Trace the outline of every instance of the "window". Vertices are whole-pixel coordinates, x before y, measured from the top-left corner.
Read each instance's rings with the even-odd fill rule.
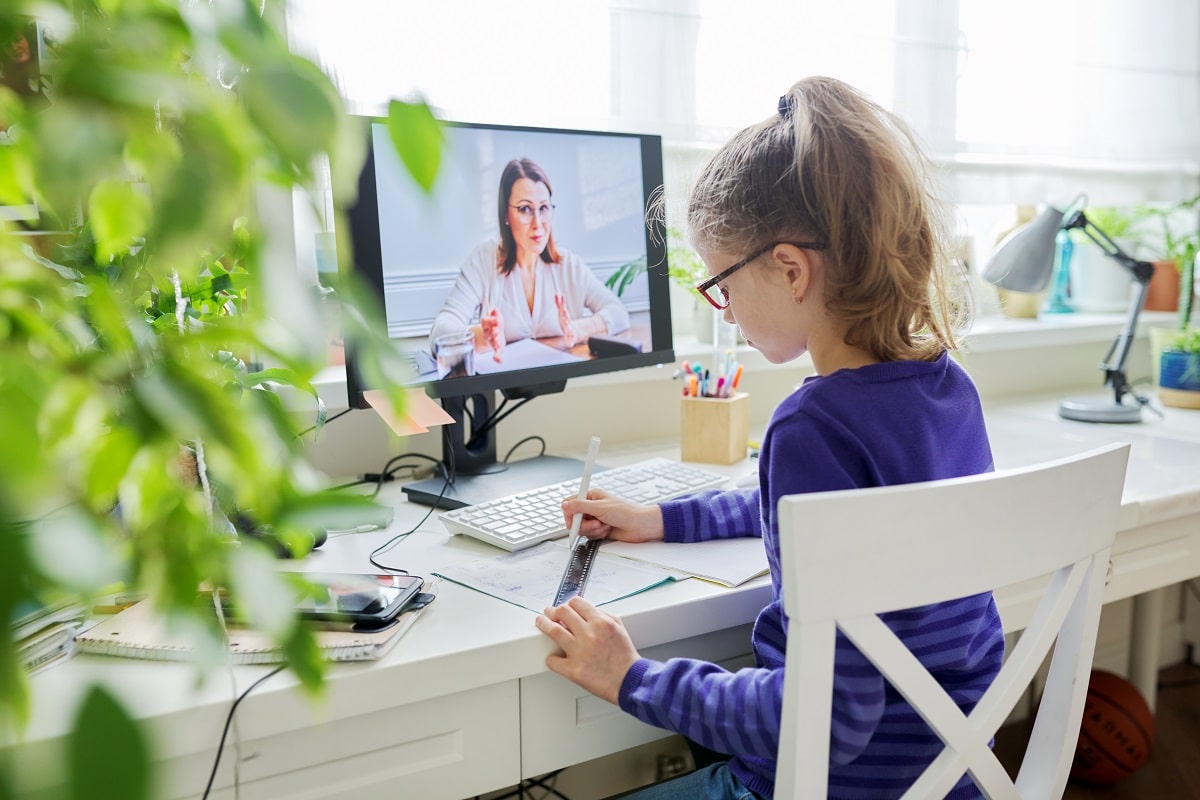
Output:
[[[1084,6],[1068,0],[1012,0],[1002,4],[963,0],[846,0],[835,2],[756,0],[614,0],[586,3],[529,0],[518,7],[481,0],[425,4],[418,13],[391,0],[290,0],[289,26],[295,47],[325,66],[356,111],[379,111],[390,97],[422,97],[445,119],[659,133],[665,138],[668,197],[681,198],[708,153],[736,129],[774,113],[777,98],[793,81],[806,74],[828,73],[856,85],[912,123],[945,170],[966,234],[976,237],[976,250],[991,247],[994,231],[1013,222],[1016,204],[1069,203],[1082,192],[1096,205],[1177,200],[1200,192],[1200,4],[1175,0],[1097,0]]]

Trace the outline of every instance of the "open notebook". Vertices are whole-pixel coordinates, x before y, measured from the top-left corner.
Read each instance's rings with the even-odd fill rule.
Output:
[[[568,560],[568,548],[565,540],[552,540],[518,551],[480,558],[470,562],[441,569],[435,573],[440,577],[539,613],[552,604]],[[603,555],[603,547],[592,566],[585,597],[597,606],[639,593],[671,580],[687,577],[653,565]]]
[[[637,544],[606,542],[599,549],[585,595],[593,604],[600,605],[642,592],[669,581],[694,577],[731,587],[740,585],[769,571],[762,540],[758,538],[734,538],[684,544],[654,543]],[[561,539],[546,542],[524,550],[487,557],[437,571],[438,576],[539,613],[552,603],[567,560],[567,544]]]
[[[142,601],[105,619],[75,637],[77,651],[145,660],[168,661],[189,661],[193,659],[194,647],[190,641],[168,630],[165,619],[155,610],[149,601]],[[327,630],[314,630],[314,637],[325,658],[331,661],[362,661],[379,659],[391,650],[424,611],[425,606],[402,613],[395,624],[383,630],[367,633]],[[268,634],[230,625],[229,630],[229,651],[235,664],[258,664],[281,663],[287,659]],[[428,581],[422,591],[432,594],[437,592],[436,582]]]
[[[769,569],[762,539],[755,537],[739,537],[690,543],[649,542],[645,543],[605,542],[600,550],[604,553],[659,566],[729,587],[738,586],[756,577],[767,574]]]

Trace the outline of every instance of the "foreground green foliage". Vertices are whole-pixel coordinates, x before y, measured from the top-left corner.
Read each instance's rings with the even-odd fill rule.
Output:
[[[0,89],[0,207],[36,207],[36,218],[0,224],[0,609],[0,619],[11,619],[18,604],[67,589],[88,598],[114,582],[147,595],[171,618],[198,620],[215,643],[220,633],[214,615],[196,602],[198,586],[220,585],[247,596],[289,596],[265,549],[234,537],[225,516],[236,508],[302,551],[312,529],[352,523],[371,501],[326,489],[306,463],[298,431],[314,423],[286,411],[268,385],[285,382],[310,393],[318,430],[325,416],[310,382],[325,358],[315,294],[299,284],[292,263],[273,264],[263,256],[271,242],[253,213],[262,189],[308,182],[319,159],[328,158],[335,176],[353,174],[366,138],[347,118],[334,86],[316,66],[292,54],[271,22],[283,10],[256,2],[198,3],[171,0],[9,1],[0,8],[0,41],[11,42],[37,15],[48,35],[41,92]],[[116,699],[99,690],[86,695],[75,721],[76,740],[55,772],[71,797],[144,797],[151,791],[147,745]],[[304,686],[319,689],[323,668],[308,633],[292,616],[287,602],[260,602],[254,623],[275,634]],[[7,625],[0,637],[0,745],[17,741],[32,712],[28,684]],[[436,170],[436,122],[420,106],[431,134],[404,158],[427,186]],[[17,792],[31,778],[11,772],[20,759],[0,754],[0,798]],[[349,336],[370,336],[370,311],[351,306]],[[395,116],[413,113],[411,105],[396,104]],[[122,781],[88,780],[100,771]],[[100,737],[108,741],[103,751],[89,750]],[[334,185],[338,199],[354,188]]]

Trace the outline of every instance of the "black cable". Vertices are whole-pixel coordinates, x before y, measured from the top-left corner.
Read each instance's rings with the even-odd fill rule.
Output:
[[[401,469],[413,466],[403,464],[396,466],[398,462],[411,458],[429,461],[437,468],[442,470],[444,477],[446,473],[446,469],[442,462],[434,457],[419,453],[405,453],[389,459],[375,477],[376,488],[369,497],[373,499],[378,496],[383,484],[389,480]],[[365,479],[359,483],[368,483],[372,481]]]
[[[348,408],[326,419],[323,425],[327,425],[347,414],[354,409]],[[298,438],[304,436],[318,428],[318,425],[313,425],[297,434]]]
[[[228,713],[217,749],[216,755],[210,776],[202,797],[207,800],[217,773],[226,739],[237,707],[253,690],[268,679],[284,670],[285,666],[279,666],[255,681],[235,699]]]
[[[537,455],[541,456],[546,454],[546,443],[543,437],[536,435],[530,435],[520,440],[511,447],[501,460],[506,464],[512,455],[521,445],[531,441],[536,441],[541,443],[541,452]]]
[[[504,411],[505,407],[508,403],[508,398],[504,398],[501,403],[493,413],[484,422],[478,430],[473,430],[471,438],[467,443],[468,447],[476,444],[479,438],[487,433],[509,415],[511,414],[533,399],[533,397],[524,397],[518,403],[506,411]]]
[[[398,543],[419,529],[439,506],[441,501],[452,482],[450,478],[451,473],[443,463],[434,458],[423,454],[409,453],[389,460],[380,474],[380,481],[372,497],[376,496],[386,476],[395,471],[392,466],[396,461],[408,457],[420,458],[432,461],[442,473],[444,480],[440,491],[434,503],[429,508],[425,515],[413,526],[407,530],[397,534],[373,550],[368,557],[369,562],[376,567],[385,571],[403,574],[410,574],[405,569],[388,566],[377,561],[376,557],[388,551]]]
[[[501,402],[490,415],[482,423],[477,430],[474,426],[474,418],[470,411],[467,403],[463,403],[464,414],[466,415],[470,424],[465,429],[471,431],[471,437],[464,444],[465,447],[471,447],[477,444],[480,437],[493,428],[498,421],[496,417],[503,412],[509,401],[507,397],[502,395]]]

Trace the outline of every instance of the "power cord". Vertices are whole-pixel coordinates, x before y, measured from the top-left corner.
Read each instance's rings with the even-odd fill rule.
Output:
[[[326,419],[323,425],[327,425],[347,414],[354,409],[348,408]],[[297,434],[298,438],[304,436],[318,429],[318,425],[313,425]]]
[[[407,570],[389,566],[378,561],[377,557],[389,551],[400,542],[419,529],[439,506],[441,500],[453,482],[453,464],[451,455],[451,464],[449,468],[439,460],[423,454],[408,453],[393,457],[388,461],[380,472],[375,490],[371,495],[372,499],[377,496],[384,482],[391,479],[393,474],[409,465],[401,464],[396,467],[396,463],[408,458],[424,459],[433,463],[443,476],[443,484],[435,502],[418,522],[407,530],[397,534],[373,550],[368,557],[369,562],[374,566],[387,572],[409,574]]]
[[[468,448],[476,445],[481,437],[490,431],[504,419],[534,398],[530,397],[523,398],[515,405],[506,411],[505,408],[508,404],[510,398],[504,397],[499,405],[495,410],[483,423],[479,429],[473,431],[471,438],[466,444]]]
[[[281,665],[256,680],[235,699],[228,713],[218,745],[216,755],[208,781],[202,796],[203,800],[208,800],[219,766],[226,739],[238,705],[255,689],[267,680],[285,669],[285,665]]]
[[[541,456],[546,454],[546,443],[543,437],[536,435],[531,435],[520,440],[509,449],[502,460],[506,464],[514,452],[525,443],[533,441],[540,443],[541,449],[538,455]]]

